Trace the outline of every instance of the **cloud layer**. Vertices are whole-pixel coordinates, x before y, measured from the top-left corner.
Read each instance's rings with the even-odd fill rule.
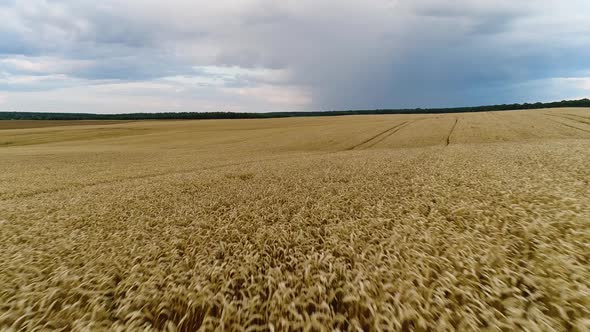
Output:
[[[326,0],[322,1],[218,0],[213,2],[180,0],[157,1],[153,0],[0,0],[0,109],[9,110],[82,112],[193,111],[256,111],[448,106],[548,100],[590,96],[590,2],[583,0],[561,2],[550,0],[513,1],[501,0],[417,0]]]

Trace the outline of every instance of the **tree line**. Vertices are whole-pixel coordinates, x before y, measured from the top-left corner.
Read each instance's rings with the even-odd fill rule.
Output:
[[[384,114],[431,114],[477,112],[517,110],[548,108],[573,107],[590,107],[590,98],[576,100],[565,100],[557,102],[541,103],[507,104],[469,107],[439,108],[390,109],[354,110],[322,111],[298,112],[241,113],[229,112],[178,112],[144,113],[110,114],[75,113],[16,112],[0,112],[0,120],[154,120],[207,119],[250,119],[296,117],[309,116],[328,116]]]

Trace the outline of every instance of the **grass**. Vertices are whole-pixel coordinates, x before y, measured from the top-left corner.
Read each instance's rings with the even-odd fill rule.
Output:
[[[0,329],[27,330],[276,330],[332,329],[391,330],[587,330],[590,326],[590,167],[590,125],[582,122],[590,113],[586,108],[468,114],[360,116],[256,120],[152,121],[107,125],[0,130],[0,268]]]

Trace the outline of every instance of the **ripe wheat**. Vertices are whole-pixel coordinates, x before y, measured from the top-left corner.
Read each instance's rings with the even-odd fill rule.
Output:
[[[528,330],[587,331],[590,327],[590,138],[589,111],[564,109],[468,114],[367,116],[254,120],[193,121],[151,121],[116,124],[0,130],[0,278],[0,330],[152,330],[175,331],[211,330],[248,331],[319,330]]]

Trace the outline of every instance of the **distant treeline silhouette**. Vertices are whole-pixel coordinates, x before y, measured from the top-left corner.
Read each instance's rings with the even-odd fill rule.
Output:
[[[357,110],[322,111],[298,112],[241,113],[227,112],[181,112],[147,113],[107,114],[75,113],[54,113],[32,112],[0,112],[0,120],[145,120],[168,119],[172,120],[189,119],[248,119],[321,116],[361,115],[380,114],[430,114],[475,112],[498,111],[566,107],[590,107],[590,98],[576,100],[564,100],[559,102],[541,103],[508,104],[484,106],[444,108],[387,109]]]

